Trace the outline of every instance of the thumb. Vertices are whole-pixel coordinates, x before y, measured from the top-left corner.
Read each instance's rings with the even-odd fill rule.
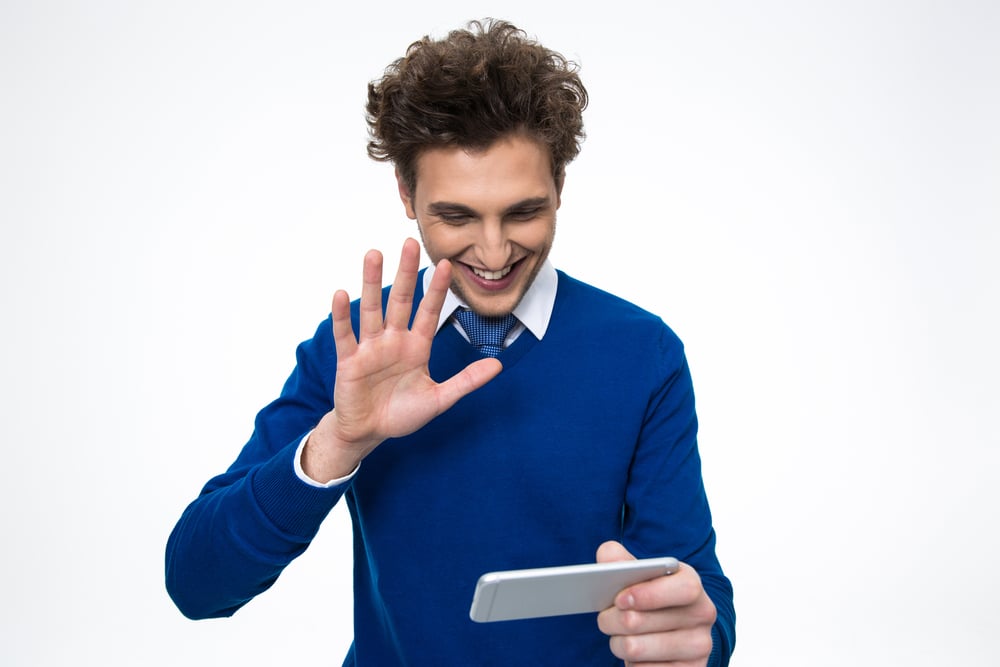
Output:
[[[599,563],[632,560],[636,559],[622,544],[616,541],[607,541],[600,545],[597,551],[596,560]]]
[[[498,375],[502,369],[502,364],[496,358],[483,358],[472,363],[454,376],[437,386],[439,414],[450,408],[463,397],[481,387]]]

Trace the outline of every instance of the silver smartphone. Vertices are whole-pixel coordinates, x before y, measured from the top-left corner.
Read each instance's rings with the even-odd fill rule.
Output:
[[[679,567],[678,560],[669,557],[625,561],[493,572],[482,575],[477,583],[469,616],[474,622],[485,622],[564,615],[600,611],[613,605],[614,599],[621,590],[634,584],[676,572]]]

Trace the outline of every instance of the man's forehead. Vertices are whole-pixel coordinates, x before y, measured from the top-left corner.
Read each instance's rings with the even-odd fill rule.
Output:
[[[458,192],[467,189],[473,191],[486,189],[527,188],[537,191],[523,196],[545,196],[537,190],[548,190],[554,182],[547,148],[534,141],[517,138],[513,140],[496,142],[485,149],[472,149],[455,146],[429,148],[424,150],[416,160],[414,177],[416,188],[426,196],[428,189],[441,193]]]

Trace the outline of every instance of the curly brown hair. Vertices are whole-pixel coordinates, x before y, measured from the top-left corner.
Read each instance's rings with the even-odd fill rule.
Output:
[[[565,165],[577,155],[584,135],[582,115],[589,98],[577,73],[578,65],[529,38],[524,31],[503,20],[470,21],[467,30],[455,30],[439,41],[426,36],[410,45],[405,55],[388,66],[382,78],[369,84],[366,112],[370,138],[366,151],[375,160],[393,162],[411,193],[416,185],[416,161],[421,151],[429,147],[454,146],[483,151],[503,137],[522,131],[549,148],[554,179],[561,187]]]

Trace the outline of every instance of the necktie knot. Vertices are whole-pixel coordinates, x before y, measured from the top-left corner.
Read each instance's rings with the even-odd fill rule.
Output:
[[[488,317],[482,316],[469,309],[459,308],[455,314],[469,338],[470,342],[477,347],[482,356],[491,357],[497,357],[503,348],[503,344],[510,331],[517,322],[517,318],[511,313],[497,317]]]

